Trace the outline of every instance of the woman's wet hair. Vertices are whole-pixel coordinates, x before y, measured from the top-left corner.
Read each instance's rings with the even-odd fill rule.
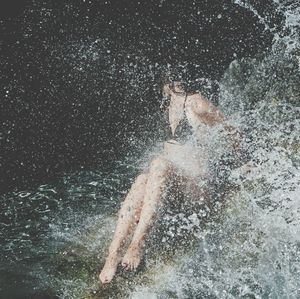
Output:
[[[210,100],[215,104],[217,104],[218,93],[219,89],[219,85],[217,81],[203,76],[199,73],[198,77],[193,71],[190,75],[186,69],[185,69],[180,72],[176,70],[168,71],[163,74],[161,82],[162,88],[166,84],[168,84],[171,90],[176,93],[182,93],[175,90],[175,83],[180,81],[180,86],[183,90],[184,93],[190,95],[194,94],[199,93],[206,97]]]
[[[178,74],[173,74],[175,73],[169,74],[171,73],[165,73],[167,74],[163,74],[161,81],[161,87],[168,85],[171,90],[175,93],[183,93],[181,92],[188,93],[193,91],[187,89],[187,87],[184,82],[182,77]],[[180,88],[184,89],[183,90],[182,92],[180,91],[176,91],[176,84],[179,84]]]

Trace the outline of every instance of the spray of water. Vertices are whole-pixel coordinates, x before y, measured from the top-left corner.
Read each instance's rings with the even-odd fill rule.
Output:
[[[272,13],[282,16],[280,26],[274,26],[267,16],[260,13],[252,2],[235,0],[235,3],[252,12],[274,36],[272,47],[268,54],[251,59],[233,60],[220,83],[219,105],[228,117],[231,124],[240,128],[246,136],[242,145],[251,155],[251,165],[249,169],[237,168],[231,171],[229,179],[230,190],[223,193],[222,203],[195,210],[166,209],[160,223],[153,232],[153,241],[146,252],[146,260],[140,271],[132,275],[120,271],[112,284],[105,288],[98,285],[97,275],[104,260],[114,229],[117,210],[132,181],[140,168],[146,166],[153,153],[153,146],[143,143],[148,150],[142,158],[131,155],[107,169],[96,172],[81,172],[63,175],[58,184],[41,186],[36,190],[30,190],[8,194],[2,200],[1,233],[6,241],[1,254],[4,269],[10,263],[22,262],[18,271],[33,281],[35,289],[46,289],[62,298],[248,298],[300,298],[300,199],[300,164],[300,114],[299,35],[300,5],[295,1],[273,0]],[[86,45],[70,44],[68,48],[59,50],[67,52],[65,56],[80,53],[80,58],[77,62],[75,57],[71,66],[79,73],[84,71],[85,59],[99,61],[109,59],[108,46],[106,40],[96,40]],[[138,74],[134,64],[130,64],[130,54],[128,58],[128,65],[122,71],[132,78],[132,87],[145,92],[147,80]],[[154,78],[154,71],[158,66],[147,61],[141,56],[147,72]],[[223,146],[220,139],[221,147],[210,143],[211,156],[217,156]],[[119,71],[113,63],[106,71],[107,76],[113,78]]]

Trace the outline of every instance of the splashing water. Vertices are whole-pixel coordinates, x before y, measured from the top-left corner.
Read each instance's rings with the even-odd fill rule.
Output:
[[[282,0],[275,0],[271,1],[270,5],[272,10],[271,13],[269,11],[265,12],[265,15],[261,15],[255,7],[251,3],[251,1],[245,1],[235,0],[234,2],[244,8],[251,11],[259,20],[264,26],[266,31],[270,31],[274,35],[272,48],[272,52],[275,53],[277,50],[282,51],[283,47],[285,53],[288,57],[294,54],[295,56],[294,58],[298,60],[299,64],[299,50],[300,42],[299,38],[300,22],[300,9],[298,1]],[[275,26],[272,23],[272,16],[279,16],[282,20],[280,26]]]
[[[241,128],[246,136],[244,145],[251,154],[252,165],[248,171],[238,168],[231,172],[229,179],[231,191],[224,193],[223,203],[210,218],[204,217],[208,210],[166,212],[161,221],[165,229],[154,237],[160,241],[151,243],[146,253],[145,263],[137,273],[129,274],[119,271],[114,283],[104,288],[98,285],[97,275],[104,260],[114,229],[117,211],[121,201],[137,173],[141,164],[146,163],[133,156],[117,162],[106,169],[97,171],[66,174],[51,184],[43,185],[37,189],[10,193],[1,198],[1,291],[6,291],[17,284],[16,280],[22,281],[23,288],[21,292],[36,292],[41,290],[63,298],[269,298],[300,298],[300,132],[300,113],[299,34],[300,6],[298,2],[273,0],[274,13],[282,15],[281,26],[275,27],[248,1],[235,0],[236,3],[253,12],[265,27],[274,34],[273,47],[264,57],[237,60],[232,62],[220,83],[219,106],[230,118],[230,123]],[[88,55],[95,55],[95,50],[81,48]],[[18,279],[11,273],[18,273]]]

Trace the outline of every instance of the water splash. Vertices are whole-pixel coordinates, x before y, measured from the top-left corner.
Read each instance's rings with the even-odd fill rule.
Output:
[[[251,1],[245,1],[235,0],[234,2],[238,5],[252,12],[258,19],[265,29],[273,34],[273,38],[272,51],[274,53],[284,50],[285,56],[295,55],[295,57],[298,61],[298,65],[300,66],[299,55],[300,41],[299,37],[300,29],[300,8],[298,0],[272,0],[268,12],[263,14],[258,12],[259,11],[255,8],[255,4],[251,5]],[[274,25],[272,17],[277,16],[281,20],[279,26]]]
[[[300,5],[295,1],[273,1],[272,12],[283,17],[280,25],[276,26],[248,1],[234,2],[253,12],[268,31],[274,35],[272,48],[264,56],[233,61],[220,82],[219,104],[229,117],[231,124],[242,128],[246,136],[243,146],[251,153],[252,167],[247,171],[241,168],[235,169],[230,175],[231,191],[224,194],[223,203],[211,218],[203,220],[209,211],[204,209],[190,212],[167,211],[162,220],[165,230],[157,234],[158,242],[151,245],[146,253],[146,261],[139,273],[129,275],[120,271],[112,285],[106,288],[99,287],[96,276],[103,262],[114,229],[116,214],[121,201],[138,171],[146,165],[153,152],[152,147],[144,157],[139,160],[133,155],[113,165],[110,169],[66,174],[61,177],[58,183],[42,185],[36,190],[27,190],[11,193],[1,198],[1,261],[2,267],[20,274],[27,288],[31,291],[38,289],[48,290],[62,298],[142,298],[267,298],[300,298],[300,280],[300,203],[299,199],[300,189],[300,134],[299,101],[300,97],[299,56],[299,35]],[[104,61],[110,58],[110,46],[107,41],[98,39],[87,43],[70,43],[69,47],[56,49],[75,57],[69,62],[75,73],[83,74],[87,61]],[[144,66],[138,70],[128,57],[127,65],[122,71],[132,79],[131,87],[143,92],[147,89],[147,80],[139,74],[158,67],[141,55],[136,57]],[[13,281],[4,272],[0,290],[6,290],[6,285],[13,286]],[[114,63],[105,72],[112,79],[119,71]],[[124,95],[130,98],[132,90],[128,89]],[[150,148],[146,140],[141,147]],[[179,237],[181,246],[176,244]]]

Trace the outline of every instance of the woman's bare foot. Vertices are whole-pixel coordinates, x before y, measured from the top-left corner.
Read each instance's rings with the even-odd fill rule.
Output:
[[[139,266],[143,252],[143,245],[130,244],[129,248],[128,248],[126,253],[122,260],[122,266],[123,266],[125,270],[134,270]]]
[[[119,259],[118,255],[112,255],[107,258],[104,266],[99,276],[100,281],[104,284],[110,283],[113,278],[115,275],[117,268],[119,261],[120,263],[120,257]]]

